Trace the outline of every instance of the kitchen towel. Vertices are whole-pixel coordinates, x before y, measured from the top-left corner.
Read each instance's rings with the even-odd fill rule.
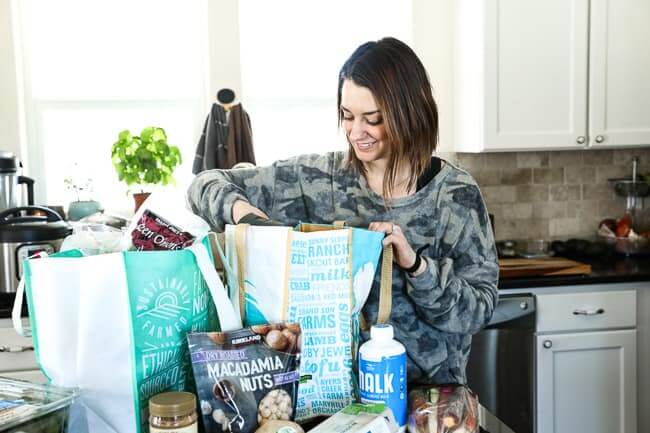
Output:
[[[210,258],[207,237],[187,249],[174,251],[125,252],[91,256],[85,256],[77,249],[25,262],[24,290],[27,296],[31,328],[37,360],[42,371],[54,385],[80,388],[80,397],[73,406],[70,431],[100,433],[148,432],[148,399],[157,393],[174,390],[192,390],[193,386],[186,336],[190,332],[240,329],[241,322],[231,305]],[[23,296],[21,286],[13,309],[20,309]],[[21,332],[20,315],[13,326]]]

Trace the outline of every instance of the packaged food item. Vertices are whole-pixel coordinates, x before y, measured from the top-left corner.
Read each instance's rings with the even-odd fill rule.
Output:
[[[254,326],[235,331],[189,334],[188,339],[192,363],[205,429],[210,432],[254,433],[259,426],[270,420],[294,420],[298,388],[301,341],[301,329],[298,323],[279,323]]]
[[[184,248],[192,244],[195,239],[201,239],[209,233],[210,229],[209,224],[204,220],[190,211],[185,205],[186,201],[184,193],[179,190],[170,189],[163,192],[154,192],[143,203],[135,214],[124,234],[120,246],[122,251],[136,249],[141,251],[160,250],[176,250]]]
[[[150,433],[198,433],[198,417],[196,409],[196,398],[194,394],[187,392],[166,392],[153,396],[149,401],[149,415]]]
[[[193,235],[183,231],[155,213],[147,209],[143,212],[131,234],[133,246],[139,251],[170,250],[179,250],[191,245],[195,239]]]
[[[379,403],[373,404],[367,404],[353,403],[329,418],[308,432],[311,433],[396,433],[399,429],[394,416],[391,410],[383,404]]]
[[[409,420],[408,429],[410,433],[445,433],[449,432],[460,433],[478,433],[479,429],[478,410],[478,400],[475,394],[468,388],[462,385],[443,385],[430,388],[419,388],[409,392]]]
[[[68,427],[70,407],[77,395],[76,390],[60,388],[50,385],[39,385],[17,380],[0,377],[0,431],[8,433],[33,432],[64,433]]]
[[[365,342],[359,349],[359,380],[360,398],[362,403],[383,403],[391,409],[400,428],[400,432],[405,432],[407,420],[407,382],[406,373],[407,365],[406,352],[404,346],[393,338],[393,327],[388,324],[373,325],[370,332],[371,339]]]

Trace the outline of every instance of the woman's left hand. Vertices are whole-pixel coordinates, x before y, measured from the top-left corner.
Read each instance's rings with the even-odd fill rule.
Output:
[[[387,234],[383,241],[383,246],[392,245],[393,247],[393,257],[397,265],[404,269],[409,269],[415,264],[416,258],[416,253],[410,245],[399,225],[389,222],[372,222],[369,226],[369,230],[381,232]],[[418,273],[419,269],[414,273]]]

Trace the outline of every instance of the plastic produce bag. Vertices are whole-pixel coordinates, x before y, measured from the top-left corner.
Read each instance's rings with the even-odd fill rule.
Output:
[[[441,385],[429,388],[418,388],[409,392],[409,411],[408,432],[413,433],[479,433],[478,400],[475,394],[468,387],[461,385]]]

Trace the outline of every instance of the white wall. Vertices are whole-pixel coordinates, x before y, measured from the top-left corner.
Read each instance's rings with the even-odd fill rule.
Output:
[[[238,0],[208,1],[208,11],[209,53],[218,53],[218,55],[209,55],[209,63],[208,80],[209,86],[207,100],[209,106],[215,101],[218,90],[225,88],[229,88],[233,90],[238,98],[241,94],[240,40],[239,35],[239,11]]]
[[[21,143],[21,130],[18,106],[18,92],[19,86],[17,80],[15,52],[11,21],[12,14],[11,7],[11,0],[0,0],[0,150],[10,151],[14,153],[22,160]]]

